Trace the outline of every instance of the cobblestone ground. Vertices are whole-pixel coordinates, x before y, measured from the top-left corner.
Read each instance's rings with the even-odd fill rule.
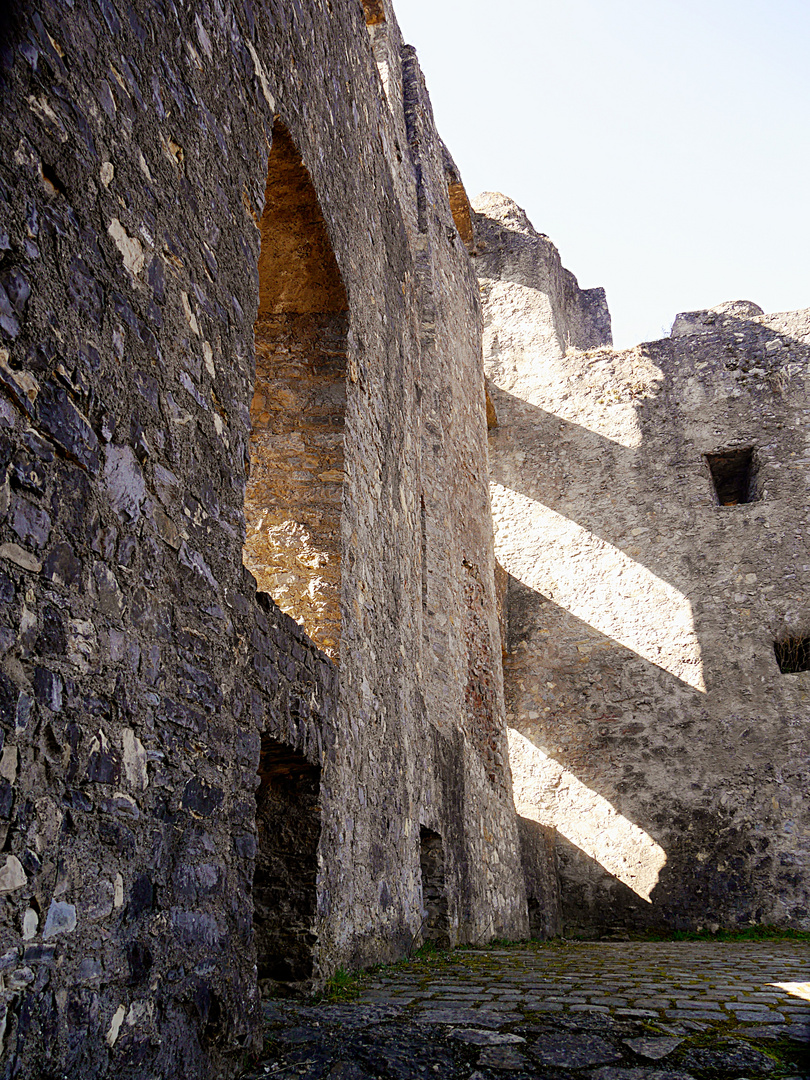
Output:
[[[414,961],[364,978],[361,996],[351,1003],[310,1005],[280,1001],[266,1002],[267,1039],[265,1060],[245,1074],[245,1080],[303,1077],[312,1080],[495,1080],[499,1078],[558,1080],[724,1080],[810,1076],[810,943],[625,943],[601,942],[458,951],[439,961]]]

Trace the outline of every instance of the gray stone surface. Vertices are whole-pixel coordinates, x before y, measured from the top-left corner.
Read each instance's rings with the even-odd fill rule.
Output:
[[[31,957],[0,991],[8,1069],[21,1078],[53,1075],[228,1077],[260,1036],[259,985],[322,983],[334,970],[399,958],[418,943],[425,930],[423,837],[437,836],[431,888],[448,944],[526,935],[528,918],[508,763],[488,488],[480,303],[469,255],[470,217],[463,186],[437,133],[416,52],[403,43],[389,0],[300,5],[202,0],[192,6],[119,0],[74,5],[12,2],[3,8],[0,77],[0,750],[7,750],[0,777],[1,890],[0,953],[24,946]],[[317,612],[323,586],[340,618],[340,662],[254,585],[245,544],[278,513],[290,525],[290,557]],[[276,394],[289,422],[268,433],[256,357],[280,386],[297,363],[311,423],[304,432],[292,394]],[[308,494],[293,516],[279,510],[293,479]],[[246,501],[247,467],[267,501]],[[330,543],[307,544],[317,520]]]
[[[742,1025],[734,1039],[728,1039],[730,1013],[723,1009],[717,1021],[668,1023],[663,1006],[646,1018],[627,1017],[619,1006],[607,1006],[605,1012],[577,1013],[575,1005],[561,1005],[553,1017],[536,1007],[563,987],[576,984],[589,988],[609,983],[621,998],[642,986],[675,996],[688,984],[696,996],[708,992],[725,1006],[742,995],[765,994],[780,972],[791,975],[804,969],[808,961],[807,943],[729,944],[661,943],[575,944],[457,953],[451,962],[422,960],[379,977],[366,977],[358,1002],[312,1007],[286,1002],[265,1006],[272,1055],[247,1075],[253,1078],[307,1068],[306,1076],[330,1075],[328,1070],[350,1060],[380,1079],[400,1080],[423,1075],[424,1063],[438,1064],[441,1075],[466,1080],[475,1074],[490,1080],[501,1076],[552,1077],[589,1076],[604,1080],[726,1080],[759,1080],[773,1075],[774,1060],[762,1050],[779,1053],[782,1072],[807,1070],[810,1059],[802,1041],[790,1041],[782,1025]],[[445,1009],[448,1018],[456,1013],[450,1002],[474,985],[480,1002],[465,1007],[464,1020],[486,1016],[493,996],[515,997],[514,1016],[499,1028],[419,1023],[426,1002],[436,1015]],[[788,990],[767,995],[783,1010]],[[385,1056],[372,1056],[377,1042],[385,1048]],[[411,1003],[415,984],[419,989],[420,1005]],[[385,994],[388,1010],[377,1002]]]
[[[450,1032],[451,1037],[465,1043],[481,1046],[494,1046],[523,1044],[527,1041],[521,1036],[506,1032],[499,1032],[482,1029],[459,1029]]]
[[[756,1050],[744,1042],[737,1040],[729,1040],[711,1048],[698,1048],[686,1050],[681,1057],[681,1062],[686,1069],[701,1073],[724,1073],[734,1075],[754,1074],[764,1076],[773,1073],[777,1067],[776,1062],[766,1054]]]
[[[683,1040],[675,1037],[660,1036],[660,1037],[649,1036],[635,1039],[625,1040],[625,1044],[635,1053],[651,1060],[659,1060],[667,1056],[680,1045]]]
[[[71,904],[54,900],[49,907],[42,934],[43,940],[47,940],[58,935],[71,932],[76,928],[77,922],[76,907]]]
[[[421,1004],[414,1012],[413,1016],[416,1022],[421,1024],[476,1025],[487,1028],[497,1029],[518,1018],[519,1013],[506,1013],[496,1012],[486,1008],[476,1009],[457,1007],[444,1007],[433,1002]]]
[[[478,1064],[483,1067],[507,1072],[520,1071],[526,1068],[528,1063],[526,1055],[513,1047],[502,1046],[500,1047],[489,1047],[480,1054]]]
[[[807,535],[810,310],[768,315],[745,301],[679,317],[671,337],[621,351],[610,349],[609,321],[599,318],[593,290],[580,290],[547,237],[539,235],[513,201],[492,192],[475,201],[476,266],[484,305],[484,354],[490,400],[498,423],[490,430],[490,463],[497,557],[504,570],[505,686],[516,803],[521,817],[555,832],[563,926],[567,933],[665,925],[678,930],[763,923],[809,928],[808,847],[795,839],[810,827],[804,763],[810,753],[805,715],[810,671],[780,671],[775,649],[784,640],[803,639],[810,624]],[[720,496],[712,479],[709,454],[752,451],[752,475]]]
[[[605,1067],[593,1071],[592,1076],[597,1080],[696,1080],[691,1074],[685,1071],[647,1068],[633,1068]]]
[[[532,1047],[533,1055],[541,1064],[566,1069],[576,1069],[613,1062],[621,1059],[621,1052],[603,1038],[597,1035],[561,1032],[556,1034],[548,1034],[537,1040]]]

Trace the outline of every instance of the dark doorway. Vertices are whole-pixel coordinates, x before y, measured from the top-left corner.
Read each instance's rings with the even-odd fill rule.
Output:
[[[450,944],[448,907],[446,887],[443,843],[440,835],[421,825],[420,830],[420,857],[423,903],[422,939],[426,942],[431,942],[439,948],[449,948]]]
[[[317,855],[321,824],[319,800],[320,788],[320,769],[291,748],[264,736],[262,743],[257,800],[258,848],[253,886],[255,935],[259,979],[285,983],[301,983],[309,979],[313,972],[314,921],[316,910]]]

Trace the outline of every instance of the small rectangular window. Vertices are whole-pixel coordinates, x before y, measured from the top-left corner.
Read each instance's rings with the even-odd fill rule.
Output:
[[[777,661],[782,674],[796,673],[810,670],[810,637],[789,637],[775,643],[774,647]]]
[[[739,449],[728,450],[705,455],[711,474],[719,504],[725,506],[729,506],[752,502],[756,496],[756,475],[753,446]]]

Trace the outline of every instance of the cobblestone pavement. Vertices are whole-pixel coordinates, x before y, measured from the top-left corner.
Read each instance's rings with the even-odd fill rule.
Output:
[[[494,1080],[498,1078],[561,1080],[721,1080],[810,1076],[810,942],[730,943],[627,943],[601,942],[458,951],[444,959],[415,961],[365,977],[361,996],[352,1003],[309,1005],[284,1001],[266,1002],[267,1040],[265,1060],[245,1074],[245,1080],[275,1076],[311,1080]]]

